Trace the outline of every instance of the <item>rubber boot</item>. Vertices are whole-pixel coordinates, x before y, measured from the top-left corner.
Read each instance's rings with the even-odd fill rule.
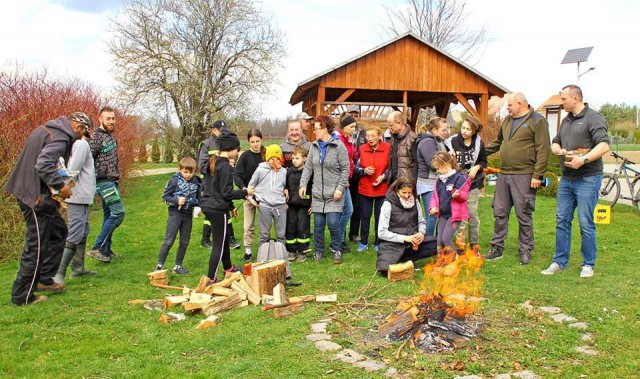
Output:
[[[86,244],[86,240],[78,246],[75,254],[71,263],[72,271],[71,275],[71,279],[81,276],[90,275],[95,275],[98,273],[95,271],[91,271],[85,270],[84,264],[85,256]]]
[[[64,278],[66,274],[67,269],[71,261],[76,253],[76,246],[68,243],[65,246],[59,267],[56,274],[53,278],[53,282],[64,285]]]

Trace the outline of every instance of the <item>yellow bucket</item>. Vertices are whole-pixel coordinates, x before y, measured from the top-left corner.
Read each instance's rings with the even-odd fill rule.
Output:
[[[594,210],[594,222],[597,224],[610,224],[611,220],[611,206],[602,204],[597,204]]]

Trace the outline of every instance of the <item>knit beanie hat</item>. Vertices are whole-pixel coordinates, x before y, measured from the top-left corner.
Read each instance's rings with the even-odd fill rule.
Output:
[[[265,161],[269,161],[272,158],[277,158],[282,161],[283,154],[281,149],[279,145],[275,144],[273,144],[266,147],[265,157]]]
[[[236,134],[229,130],[223,130],[221,134],[217,139],[219,145],[220,151],[231,151],[240,147],[240,142]]]
[[[349,115],[346,115],[340,122],[340,124],[342,128],[346,127],[357,122],[355,118],[353,116]]]

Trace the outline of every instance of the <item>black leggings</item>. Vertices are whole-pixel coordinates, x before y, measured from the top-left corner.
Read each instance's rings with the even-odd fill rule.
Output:
[[[208,275],[210,279],[216,278],[219,267],[221,261],[225,270],[230,268],[233,266],[230,255],[229,238],[227,224],[229,217],[228,213],[205,211],[205,215],[211,221],[212,237],[212,246],[209,264]]]

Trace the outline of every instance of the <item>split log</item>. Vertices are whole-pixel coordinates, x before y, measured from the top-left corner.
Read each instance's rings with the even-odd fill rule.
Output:
[[[159,284],[154,282],[155,283],[151,283],[153,287],[164,289],[181,290],[183,291],[185,287],[171,286],[163,284]]]
[[[296,303],[298,304],[293,304],[289,306],[275,309],[273,314],[274,318],[278,319],[292,315],[294,313],[304,311],[305,307],[303,303]]]
[[[285,288],[285,286],[281,283],[276,284],[273,289],[274,304],[282,304],[287,303]]]
[[[194,291],[195,292],[200,293],[204,293],[205,289],[209,286],[210,279],[206,276],[205,277],[204,275],[200,277],[199,282]]]
[[[167,270],[166,269],[164,270],[157,270],[146,274],[149,279],[150,283],[151,284],[155,286],[158,285],[168,285],[169,282]]]
[[[272,291],[276,284],[280,283],[284,285],[286,274],[286,268],[285,261],[280,259],[261,263],[254,263],[252,266],[252,274],[247,279],[248,284],[258,296],[262,296],[264,294],[272,294]]]
[[[413,312],[397,310],[388,316],[385,323],[379,326],[379,335],[384,338],[388,338],[394,340],[399,338],[413,328],[414,323],[417,319]]]
[[[336,303],[337,301],[337,294],[331,294],[327,295],[318,295],[315,297],[315,301],[318,303]]]
[[[232,289],[236,291],[245,293],[248,301],[252,304],[256,305],[260,303],[261,297],[255,292],[253,290],[248,284],[244,278],[245,277],[241,277],[240,279],[232,284]]]
[[[182,304],[183,308],[187,313],[192,314],[193,314],[201,310],[204,304],[203,303],[193,302],[186,302]]]
[[[263,294],[261,300],[262,304],[267,305],[273,305],[274,303],[274,297],[271,295]]]
[[[174,322],[186,320],[186,316],[184,314],[180,313],[166,313],[162,315],[161,315],[159,319],[160,322],[167,324]]]
[[[231,289],[223,287],[211,287],[211,295],[216,295],[223,296],[227,297],[232,295],[236,292],[235,291]]]
[[[203,313],[208,316],[219,313],[223,311],[232,309],[240,305],[243,301],[239,293],[235,293],[234,295],[227,297],[222,297],[214,299],[208,303],[203,306]]]
[[[200,322],[196,327],[197,330],[204,330],[214,326],[218,326],[220,318],[216,315],[212,315],[201,321]]]
[[[208,294],[200,293],[192,293],[189,298],[189,302],[202,303],[202,304],[207,303],[212,300],[212,296]]]
[[[212,284],[211,286],[216,287],[224,287],[229,288],[233,282],[237,281],[238,280],[242,277],[242,273],[238,272],[234,272],[226,277],[225,279],[220,282]]]
[[[395,264],[390,265],[388,269],[388,281],[394,282],[404,280],[412,279],[414,274],[414,265],[412,261],[407,261],[407,262]]]
[[[178,296],[167,296],[164,298],[163,305],[163,309],[167,309],[180,305],[190,300],[189,299],[188,297],[184,295],[180,295]]]
[[[316,297],[315,295],[303,295],[301,296],[297,296],[289,298],[289,302],[292,303],[298,303],[315,301]]]

